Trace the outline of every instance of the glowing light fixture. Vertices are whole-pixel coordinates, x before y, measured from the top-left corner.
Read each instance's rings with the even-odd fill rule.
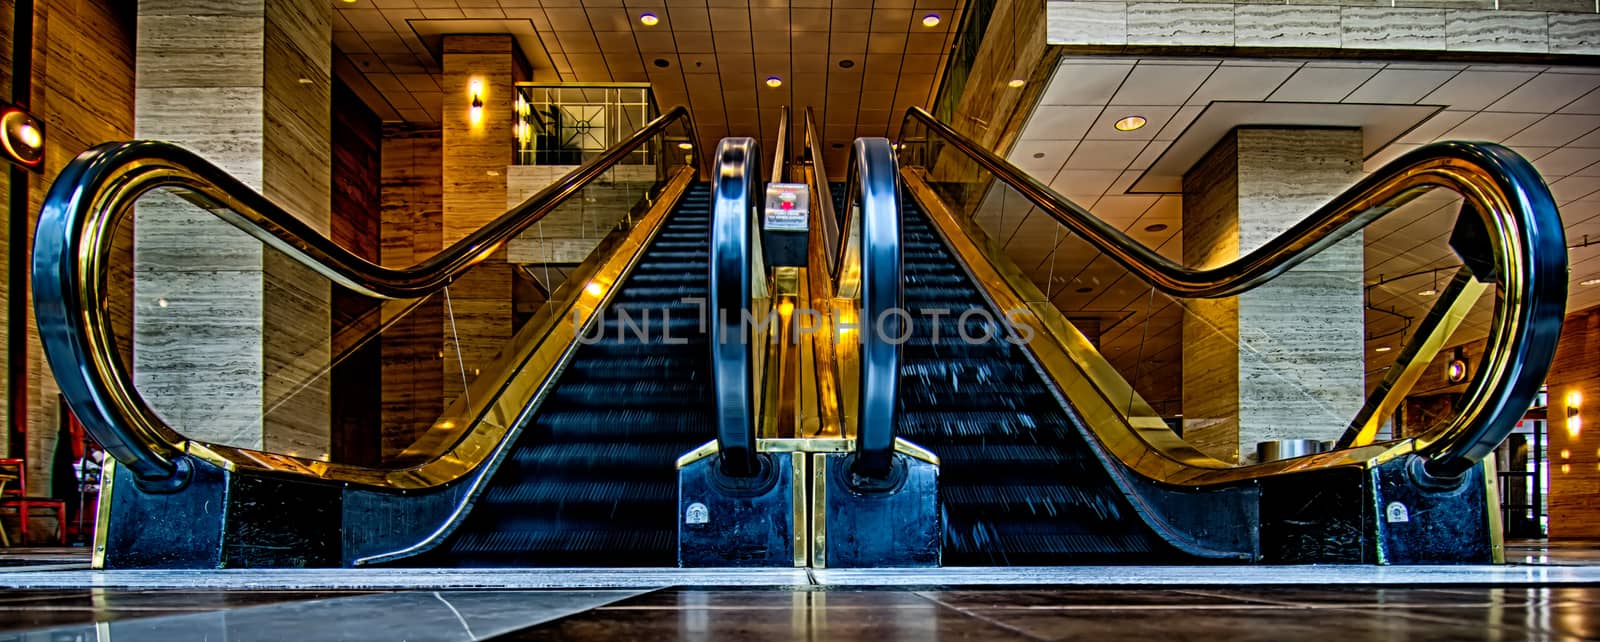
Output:
[[[1452,358],[1447,364],[1446,369],[1446,377],[1449,384],[1458,384],[1464,382],[1467,378],[1469,371],[1469,365],[1463,349],[1458,346],[1454,351]]]
[[[768,87],[775,88],[780,87],[783,83],[781,77],[777,76],[770,76],[766,78],[765,83]]]
[[[44,158],[43,152],[44,138],[43,126],[30,114],[16,106],[0,103],[0,149],[8,160],[22,167],[36,172],[41,170]]]
[[[471,95],[470,110],[469,115],[471,124],[476,127],[482,123],[483,110],[484,104],[482,99],[483,87],[482,81],[478,79],[472,79],[469,84],[469,90]]]
[[[1418,292],[1417,294],[1424,297],[1433,296],[1437,294],[1437,290],[1430,288]]]
[[[585,287],[585,291],[589,294],[595,296],[599,296],[604,292],[604,288],[596,282],[591,282]]]
[[[779,307],[780,315],[787,317],[793,313],[795,307],[792,301],[784,300]]]
[[[639,21],[646,26],[656,26],[660,21],[659,17],[654,13],[646,12],[639,15]]]
[[[1007,83],[1008,87],[1015,88],[1020,88],[1026,85],[1026,81],[1022,79],[1014,79]]]
[[[1584,280],[1579,283],[1580,286],[1587,286],[1600,285],[1600,278],[1592,278],[1590,279]]]
[[[1380,346],[1375,348],[1375,352],[1383,353],[1384,352],[1388,352],[1392,350],[1392,347],[1388,346]]]
[[[1118,120],[1114,124],[1114,128],[1124,132],[1137,130],[1143,127],[1148,123],[1145,117],[1137,115],[1130,115]]]
[[[1581,414],[1582,395],[1580,391],[1574,389],[1568,392],[1566,396],[1566,427],[1570,437],[1575,438],[1581,433],[1582,423]]]
[[[922,24],[926,27],[932,28],[940,24],[942,18],[937,14],[928,14],[922,18]]]
[[[677,148],[685,150],[689,150],[693,148],[693,144],[689,142],[685,141],[686,142],[681,142],[677,144]]]

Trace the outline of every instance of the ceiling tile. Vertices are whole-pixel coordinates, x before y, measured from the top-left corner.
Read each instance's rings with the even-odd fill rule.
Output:
[[[708,31],[712,28],[708,10],[702,6],[697,8],[685,7],[672,7],[667,10],[665,25],[673,31]]]
[[[1311,67],[1307,66],[1300,69],[1271,94],[1268,100],[1287,102],[1338,102],[1377,73],[1375,68]]]
[[[1102,105],[1107,103],[1125,81],[1134,66],[1130,64],[1065,64],[1059,65],[1041,100],[1043,105]]]
[[[1111,105],[1182,105],[1204,81],[1207,74],[1189,65],[1141,64],[1135,67],[1110,101]]]
[[[1375,75],[1349,95],[1344,98],[1343,103],[1385,103],[1414,104],[1455,76],[1458,72],[1449,70],[1385,69]]]
[[[1186,102],[1190,104],[1203,105],[1211,101],[1224,100],[1263,100],[1296,70],[1292,67],[1260,67],[1224,66],[1216,69]]]
[[[1069,170],[1125,170],[1146,146],[1146,140],[1117,141],[1086,140],[1079,144],[1063,168]]]
[[[1479,140],[1491,142],[1498,142],[1515,134],[1540,119],[1539,115],[1533,114],[1481,112],[1473,116],[1448,132],[1443,138],[1458,140]]]
[[[1441,111],[1400,137],[1397,142],[1406,143],[1425,143],[1432,142],[1467,119],[1475,114],[1470,111]]]
[[[912,12],[906,9],[875,9],[871,11],[872,16],[870,30],[877,33],[890,32],[906,33],[910,29]]]
[[[1103,111],[1100,107],[1043,105],[1036,108],[1026,125],[1023,133],[1019,138],[1027,140],[1044,140],[1069,141],[1082,139]]]
[[[834,33],[845,32],[866,32],[871,30],[872,18],[872,11],[867,9],[837,8],[832,9],[830,24]]]
[[[1528,72],[1506,71],[1489,71],[1470,69],[1459,74],[1422,99],[1421,104],[1443,105],[1453,110],[1476,110],[1484,108],[1533,78],[1536,74]]]
[[[1524,84],[1488,107],[1489,111],[1538,112],[1550,113],[1600,87],[1600,76],[1588,74],[1543,73]]]
[[[1600,127],[1600,115],[1554,114],[1541,119],[1503,142],[1512,148],[1530,147],[1558,147],[1579,138]]]
[[[1175,116],[1179,112],[1179,108],[1167,106],[1118,106],[1107,107],[1084,137],[1088,139],[1110,140],[1114,141],[1145,140],[1155,138]],[[1146,118],[1146,126],[1132,131],[1120,131],[1115,128],[1115,123],[1128,116],[1141,116]],[[1197,113],[1201,108],[1195,105],[1192,110]]]

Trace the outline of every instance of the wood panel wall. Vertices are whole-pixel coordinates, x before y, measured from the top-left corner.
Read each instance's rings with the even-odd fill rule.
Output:
[[[331,227],[333,241],[371,261],[381,261],[381,152],[383,129],[381,121],[349,87],[335,78],[332,96]],[[343,358],[332,372],[330,453],[333,461],[372,466],[382,463],[381,386],[373,384],[382,378],[381,347],[376,341]],[[335,286],[333,290],[332,332],[366,332],[375,327],[378,301]]]

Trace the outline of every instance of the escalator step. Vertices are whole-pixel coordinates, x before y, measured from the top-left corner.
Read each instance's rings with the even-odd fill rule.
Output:
[[[445,547],[423,563],[464,566],[669,566],[675,564],[676,458],[714,438],[708,341],[699,326],[700,305],[681,300],[708,296],[710,199],[707,185],[697,184],[680,200],[587,336],[598,342],[580,346],[477,499],[472,511]],[[642,340],[633,328],[647,326],[649,337]],[[622,315],[627,314],[634,325],[625,325]]]
[[[899,434],[941,457],[940,491],[947,524],[944,543],[945,565],[1061,564],[1066,562],[1151,560],[1170,554],[1170,549],[1143,523],[1065,413],[1026,352],[999,335],[1002,317],[993,311],[919,209],[906,200],[903,212],[905,306],[913,312],[912,337],[901,347]],[[972,344],[962,340],[958,332],[964,327],[973,338],[981,328],[996,331],[995,339]],[[989,313],[963,324],[958,319],[962,311],[978,309]],[[953,311],[935,323],[924,312],[940,308]]]

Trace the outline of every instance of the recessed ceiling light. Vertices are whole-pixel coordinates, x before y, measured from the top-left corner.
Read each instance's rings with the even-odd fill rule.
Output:
[[[646,26],[654,26],[658,24],[660,20],[658,16],[653,13],[645,12],[640,15],[639,19],[642,24]]]
[[[1089,287],[1080,287],[1075,290],[1075,292],[1080,293],[1088,293],[1093,291],[1093,288]]]
[[[1143,127],[1148,123],[1145,117],[1137,115],[1131,115],[1123,118],[1114,123],[1114,128],[1120,131],[1132,131],[1137,130]]]
[[[1429,296],[1433,296],[1437,294],[1437,290],[1430,288],[1418,292],[1417,295],[1426,297]]]
[[[840,68],[848,69],[854,67],[856,63],[850,59],[842,59],[837,63]]]
[[[1032,155],[1032,157],[1036,159],[1040,159],[1044,158],[1046,154],[1042,152],[1037,152]]]
[[[765,83],[768,87],[776,88],[781,86],[783,83],[782,79],[778,76],[770,76],[766,78]]]
[[[926,27],[934,27],[941,23],[941,17],[937,14],[928,14],[922,18],[922,24]]]
[[[681,142],[677,144],[678,148],[686,150],[692,149],[693,147],[692,143],[688,142]]]
[[[662,58],[658,58],[653,60],[654,65],[659,68],[666,68],[670,66],[670,62],[666,59]]]
[[[1600,285],[1600,278],[1592,278],[1580,282],[1579,285],[1582,286],[1587,286]]]
[[[1376,348],[1375,347],[1374,351],[1379,353],[1391,351],[1393,347],[1387,346],[1380,346]]]
[[[1023,87],[1026,83],[1026,81],[1022,79],[1013,79],[1007,83],[1009,87],[1014,88],[1019,88]]]
[[[1145,227],[1143,231],[1150,232],[1160,232],[1164,231],[1168,229],[1168,225],[1162,224],[1156,223],[1158,224],[1152,224]]]

